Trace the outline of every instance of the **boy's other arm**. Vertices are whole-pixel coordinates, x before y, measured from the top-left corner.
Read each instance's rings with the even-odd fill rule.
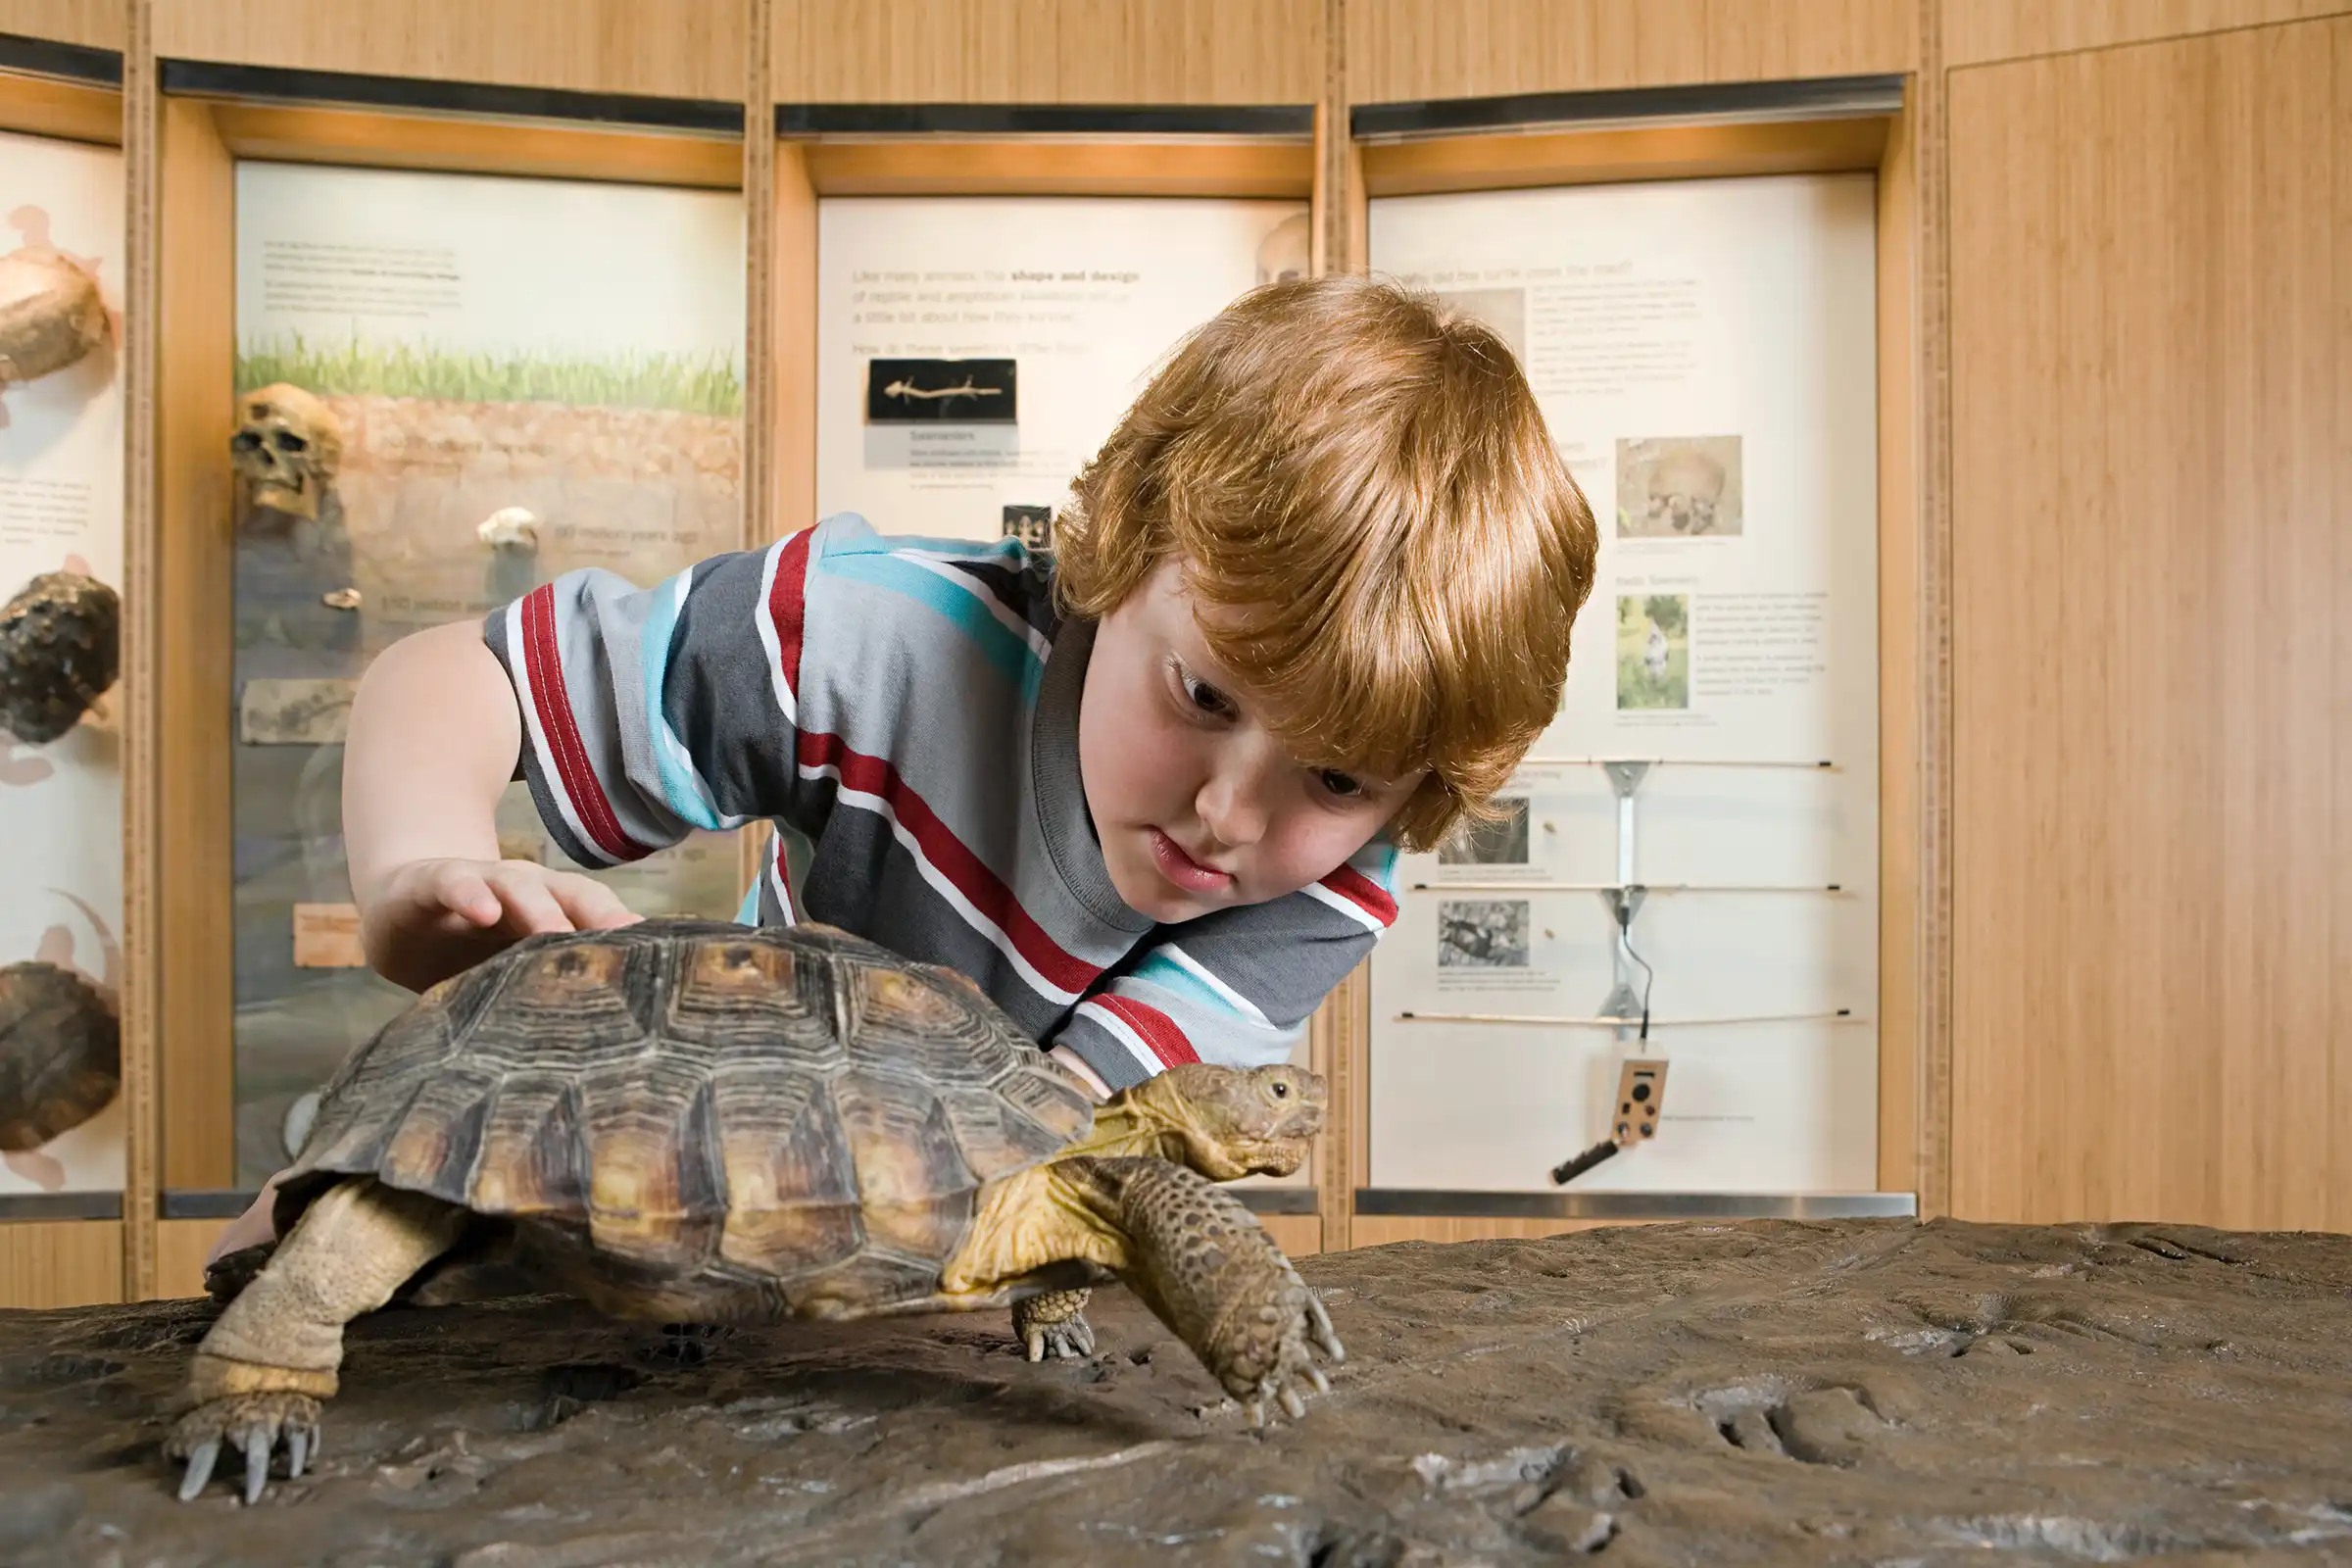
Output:
[[[343,819],[351,881],[362,919],[363,946],[371,966],[393,982],[420,991],[533,932],[608,927],[635,919],[609,889],[592,879],[499,858],[495,808],[514,772],[522,734],[514,689],[474,621],[435,627],[401,640],[372,662],[359,687],[350,715],[343,777]]]

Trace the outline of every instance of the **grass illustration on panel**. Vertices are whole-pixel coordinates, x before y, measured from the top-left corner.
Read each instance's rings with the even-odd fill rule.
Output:
[[[635,354],[604,358],[569,358],[524,354],[468,353],[406,344],[372,344],[355,339],[340,346],[316,345],[296,333],[238,354],[235,382],[239,392],[282,381],[324,395],[368,396],[477,403],[524,403],[659,409],[711,416],[740,416],[743,408],[740,372],[721,355]]]

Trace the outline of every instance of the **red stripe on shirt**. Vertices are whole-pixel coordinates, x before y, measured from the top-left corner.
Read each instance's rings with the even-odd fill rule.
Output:
[[[805,584],[808,553],[813,527],[790,536],[781,546],[769,593],[768,608],[779,645],[779,665],[788,689],[797,696],[805,622]]]
[[[1393,924],[1397,915],[1397,906],[1394,899],[1375,882],[1350,866],[1343,865],[1321,880],[1321,885],[1358,906],[1385,926]]]
[[[1131,997],[1115,994],[1104,994],[1092,999],[1126,1023],[1159,1059],[1164,1069],[1200,1059],[1178,1025],[1163,1012]]]
[[[521,619],[524,658],[540,726],[559,776],[558,781],[596,847],[614,860],[636,860],[651,852],[624,833],[591,763],[573,714],[562,666],[553,585],[544,585],[531,591],[522,601]]]
[[[801,766],[834,766],[845,787],[881,798],[914,840],[923,858],[956,888],[973,907],[1004,931],[1021,957],[1050,982],[1067,992],[1082,993],[1102,971],[1068,953],[1020,906],[1009,888],[958,839],[886,760],[850,750],[836,735],[804,731],[798,736],[797,755]]]

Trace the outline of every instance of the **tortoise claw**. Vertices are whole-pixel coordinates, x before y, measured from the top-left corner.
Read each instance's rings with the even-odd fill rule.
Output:
[[[268,1482],[272,1446],[272,1435],[258,1425],[248,1431],[244,1446],[246,1466],[244,1501],[248,1506],[257,1504]]]
[[[177,1494],[180,1501],[194,1500],[209,1483],[224,1445],[242,1453],[245,1465],[243,1495],[248,1504],[258,1503],[267,1487],[272,1451],[281,1438],[286,1441],[290,1474],[298,1476],[318,1452],[318,1401],[309,1396],[281,1391],[234,1395],[212,1400],[183,1415],[165,1444],[167,1455],[185,1458],[187,1467]]]
[[[209,1482],[220,1448],[220,1440],[217,1436],[197,1444],[186,1456],[187,1468],[177,1494],[178,1500],[184,1502],[194,1499]]]

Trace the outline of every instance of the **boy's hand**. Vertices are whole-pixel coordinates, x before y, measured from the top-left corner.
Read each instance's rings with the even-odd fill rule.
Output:
[[[363,943],[371,965],[388,980],[418,992],[488,957],[527,936],[538,933],[615,928],[640,920],[607,886],[583,875],[552,869],[532,861],[433,858],[408,861],[395,869],[364,909]]]

